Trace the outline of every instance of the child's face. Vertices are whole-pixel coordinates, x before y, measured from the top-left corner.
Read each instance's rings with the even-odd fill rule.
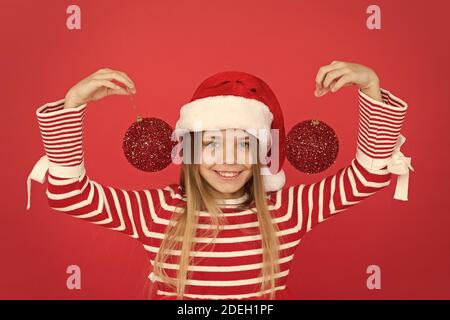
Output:
[[[255,144],[251,143],[250,135],[243,130],[235,129],[226,129],[228,130],[204,131],[202,137],[202,158],[199,166],[199,170],[202,177],[217,191],[224,194],[232,194],[241,190],[245,184],[252,176],[252,164],[254,157],[251,150]]]

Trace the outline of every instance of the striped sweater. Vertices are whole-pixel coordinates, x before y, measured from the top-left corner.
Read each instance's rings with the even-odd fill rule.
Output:
[[[36,113],[45,150],[45,154],[34,167],[28,179],[28,210],[29,206],[31,181],[48,182],[46,194],[51,208],[97,225],[123,233],[141,242],[152,265],[164,236],[164,231],[176,207],[187,201],[178,183],[159,188],[139,190],[126,190],[104,185],[89,178],[86,173],[83,158],[83,122],[87,104],[71,109],[63,109],[64,99],[38,107]],[[304,235],[320,223],[360,202],[390,184],[392,173],[399,175],[398,180],[407,178],[410,158],[404,158],[399,149],[399,143],[403,137],[400,133],[408,105],[385,89],[381,89],[383,102],[377,101],[358,90],[359,112],[359,126],[355,158],[345,167],[313,184],[296,184],[267,194],[268,203],[273,222],[278,225],[280,244],[279,272],[276,276],[276,299],[288,299],[290,295],[286,284],[296,249]],[[259,234],[257,216],[253,208],[243,208],[239,204],[245,202],[248,194],[240,198],[217,201],[227,221],[219,234],[212,252],[198,249],[210,238],[195,237],[192,253],[194,263],[187,268],[190,272],[186,289],[186,299],[254,299],[261,298],[257,293],[261,282],[260,275],[262,258],[261,235]],[[175,299],[175,293],[151,272],[148,279],[155,284],[151,299]],[[209,227],[207,212],[200,212],[197,230],[199,234]],[[170,277],[176,277],[177,265],[169,261],[163,266]],[[396,198],[406,200],[407,181],[398,187]],[[394,170],[401,161],[407,172],[398,173]],[[171,255],[175,258],[181,252],[172,250]]]

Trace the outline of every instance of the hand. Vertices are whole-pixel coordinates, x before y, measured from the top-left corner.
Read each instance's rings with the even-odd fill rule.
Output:
[[[314,93],[316,97],[320,97],[324,95],[329,91],[336,92],[343,87],[355,85],[359,86],[364,93],[369,93],[374,99],[381,100],[381,94],[379,88],[379,79],[374,70],[366,66],[347,62],[337,61],[333,61],[331,64],[321,67],[318,72],[316,78],[316,89]]]
[[[65,98],[65,103],[64,108],[73,108],[91,101],[96,101],[110,95],[127,95],[132,93],[136,93],[135,84],[126,73],[119,71],[104,68],[97,71],[80,81],[67,92]],[[127,89],[111,81],[115,80],[125,85]]]

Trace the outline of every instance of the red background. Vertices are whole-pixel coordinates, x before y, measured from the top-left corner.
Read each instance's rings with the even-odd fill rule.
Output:
[[[46,186],[33,182],[31,210],[26,211],[26,178],[35,163],[44,153],[34,109],[45,103],[62,99],[70,87],[99,68],[106,67],[127,72],[137,85],[136,102],[144,116],[157,116],[174,126],[180,105],[189,100],[197,85],[206,77],[217,72],[232,69],[253,73],[267,81],[277,95],[283,107],[287,130],[304,119],[319,118],[334,128],[340,139],[340,151],[336,163],[324,173],[309,176],[296,171],[289,163],[285,163],[288,184],[313,182],[332,174],[351,161],[355,154],[358,116],[357,91],[356,87],[347,87],[318,99],[313,95],[315,77],[319,67],[337,59],[368,65],[377,72],[382,86],[407,102],[409,109],[402,132],[408,139],[402,149],[406,156],[411,156],[414,169],[410,176],[409,202],[393,200],[395,184],[323,224],[306,236],[297,251],[287,286],[298,299],[383,299],[450,298],[450,282],[448,168],[449,145],[448,42],[448,1],[428,1],[427,5],[411,1],[375,1],[381,8],[382,30],[368,30],[366,26],[366,9],[373,1],[206,1],[202,0],[188,1],[6,1],[2,0],[0,10],[2,120],[2,208],[0,216],[1,233],[0,298],[76,299],[85,298],[141,298],[148,267],[146,256],[140,244],[125,236],[53,211],[48,206],[45,194]],[[147,174],[131,168],[122,153],[121,142],[124,133],[134,118],[128,96],[115,96],[90,104],[85,123],[85,158],[90,178],[105,184],[131,189],[159,187],[178,180],[178,166],[172,165],[160,173]],[[66,266],[73,264],[81,266],[82,290],[67,290],[66,285]],[[81,30],[68,30],[65,25],[66,9],[71,3],[81,6]],[[381,290],[368,290],[366,286],[366,267],[372,264],[381,266]]]

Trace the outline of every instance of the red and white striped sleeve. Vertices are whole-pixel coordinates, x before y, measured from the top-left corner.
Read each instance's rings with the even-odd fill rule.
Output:
[[[301,232],[308,232],[315,226],[340,212],[344,211],[381,190],[390,184],[392,177],[392,173],[398,174],[397,189],[394,198],[401,200],[407,200],[407,178],[410,167],[410,158],[405,158],[398,148],[405,139],[400,133],[408,106],[405,102],[401,100],[385,89],[381,89],[383,103],[375,100],[365,94],[359,89],[358,96],[360,116],[356,155],[349,165],[341,169],[335,174],[327,177],[316,183],[304,185],[293,186],[294,204],[298,212],[298,218],[302,220]]]
[[[90,179],[86,174],[83,155],[83,122],[87,104],[81,105],[75,108],[64,109],[64,99],[46,104],[37,109],[36,114],[45,151],[45,155],[36,163],[28,179],[28,201],[27,210],[30,206],[31,179],[44,184],[46,174],[48,170],[47,196],[49,205],[53,209],[107,228],[118,231],[140,240],[151,227],[152,215],[158,208],[156,190],[127,190],[103,185]]]

